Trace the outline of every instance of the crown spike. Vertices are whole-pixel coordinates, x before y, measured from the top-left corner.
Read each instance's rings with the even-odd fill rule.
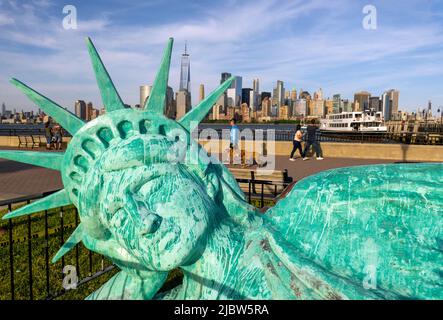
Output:
[[[124,109],[124,104],[115,87],[110,76],[105,67],[91,39],[87,36],[86,42],[93,67],[102,98],[102,101],[105,107],[106,111],[110,112],[115,110]]]
[[[220,96],[228,89],[232,82],[236,78],[233,75],[224,82],[216,89],[212,92],[203,100],[199,104],[193,108],[178,121],[182,125],[190,131],[190,123],[193,122],[197,122],[197,123],[201,122],[212,107],[217,101]]]
[[[75,229],[67,240],[52,259],[50,262],[55,263],[62,257],[72,249],[79,243],[82,241],[83,233],[83,225],[79,224],[76,229]]]
[[[61,164],[65,153],[57,152],[47,152],[25,151],[20,151],[0,150],[0,158],[2,158],[29,164],[38,166],[43,167],[54,170],[61,171]]]
[[[164,113],[164,104],[165,98],[168,82],[169,71],[171,58],[171,54],[173,45],[173,38],[169,38],[169,40],[165,49],[160,68],[156,76],[152,89],[150,96],[146,102],[144,107],[149,113],[163,115]]]
[[[32,203],[13,211],[5,215],[4,215],[2,219],[9,219],[31,214],[45,210],[51,209],[72,204],[72,203],[65,189],[63,189],[44,198],[33,202]]]
[[[73,135],[86,123],[82,120],[72,113],[46,97],[42,95],[17,79],[13,78],[9,81],[23,92],[28,98],[38,105],[48,114],[52,117],[64,128]]]

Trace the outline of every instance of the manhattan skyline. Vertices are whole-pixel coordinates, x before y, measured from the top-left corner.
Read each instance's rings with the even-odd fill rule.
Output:
[[[71,3],[77,8],[78,30],[64,30],[62,24],[64,2],[47,0],[20,2],[0,0],[0,103],[4,101],[8,109],[32,110],[33,104],[8,82],[10,77],[16,77],[72,111],[76,100],[92,101],[97,107],[102,105],[87,55],[84,36],[92,36],[125,103],[133,105],[139,102],[139,85],[152,83],[163,48],[169,36],[175,37],[175,43],[169,80],[170,86],[177,92],[180,78],[180,60],[186,40],[191,60],[192,77],[191,88],[193,106],[197,103],[199,84],[203,83],[208,93],[219,84],[221,71],[242,76],[244,88],[251,87],[253,79],[260,78],[260,91],[271,92],[277,80],[282,80],[288,90],[294,88],[311,92],[323,87],[325,98],[340,92],[342,97],[352,99],[355,92],[366,90],[377,96],[394,87],[402,93],[399,109],[410,111],[425,107],[430,99],[435,107],[443,105],[443,63],[441,59],[443,48],[442,5],[435,1],[374,1],[370,3],[377,9],[377,29],[365,30],[362,23],[366,1],[330,1],[326,3],[319,1],[232,1],[216,4],[204,1],[170,2],[166,3],[154,1],[141,5],[131,1],[98,1],[93,4]]]

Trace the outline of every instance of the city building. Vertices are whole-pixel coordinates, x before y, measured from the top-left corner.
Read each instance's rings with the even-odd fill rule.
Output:
[[[281,120],[288,120],[289,118],[289,109],[288,105],[282,105],[279,110],[279,114],[278,118]]]
[[[166,91],[165,104],[165,114],[168,118],[175,119],[176,117],[177,110],[176,109],[176,102],[174,98],[174,92],[172,88],[168,86]]]
[[[389,95],[391,101],[391,114],[397,114],[399,110],[399,91],[394,89],[390,89],[392,90],[388,90],[387,92]]]
[[[382,111],[382,106],[381,101],[379,97],[370,97],[369,100],[369,110],[373,110],[377,112],[380,111]]]
[[[329,114],[333,114],[334,112],[334,101],[328,98],[329,99],[324,100],[324,115]]]
[[[251,94],[253,99],[253,89],[249,88],[242,88],[242,104],[245,103],[249,106],[251,106]],[[252,103],[253,105],[253,100]]]
[[[242,121],[245,122],[250,122],[251,120],[250,113],[250,109],[247,103],[242,103],[241,106],[241,113]]]
[[[86,120],[87,116],[86,104],[85,101],[81,100],[76,100],[75,103],[74,110],[75,108],[75,115],[80,118],[84,120]]]
[[[6,114],[6,107],[4,101],[2,104],[1,116],[5,116]]]
[[[242,95],[242,77],[240,76],[235,76],[235,78],[233,82],[232,80],[231,86],[235,91],[235,104],[234,106],[238,107],[243,102],[241,101]]]
[[[204,101],[205,96],[204,85],[202,84],[200,84],[199,89],[199,101],[200,103],[203,99]]]
[[[278,110],[282,104],[283,105],[284,102],[285,92],[283,81],[279,80],[277,80],[277,82],[276,86],[273,91],[272,103],[275,107],[276,105]]]
[[[261,102],[259,88],[259,79],[257,78],[258,79],[253,79],[253,86],[252,91],[250,95],[250,102],[249,104],[252,112],[255,113],[257,110]]]
[[[309,92],[308,91],[304,91],[300,90],[299,100],[300,99],[304,99],[308,101],[311,100],[311,96]]]
[[[339,94],[334,94],[333,97],[333,102],[332,113],[340,113],[344,111],[343,104],[343,100],[342,102],[341,95]]]
[[[184,90],[182,90],[176,93],[176,112],[175,119],[178,120],[184,116],[191,108],[191,97],[188,91]]]
[[[352,103],[347,99],[342,99],[342,112],[352,112]]]
[[[361,91],[354,94],[354,103],[358,102],[358,109],[353,110],[355,111],[360,111],[369,110],[369,99],[371,95],[370,93],[365,91]]]
[[[152,89],[152,86],[148,85],[143,85],[141,86],[140,87],[140,104],[141,108],[145,108],[144,107]]]
[[[226,92],[227,96],[227,106],[230,107],[235,107],[237,102],[237,99],[236,92],[235,88],[228,88]]]
[[[297,117],[305,117],[308,115],[307,110],[307,103],[306,99],[296,99],[295,101],[295,105],[294,116]]]
[[[309,111],[308,115],[310,116],[317,117],[323,117],[324,115],[324,100],[309,100],[308,103],[308,107]]]
[[[385,122],[391,120],[392,110],[392,102],[390,98],[390,94],[387,92],[386,92],[382,94],[381,105],[382,103],[382,114]]]
[[[180,82],[179,91],[187,91],[190,95],[190,58],[188,53],[187,52],[187,45],[185,42],[185,50],[181,58],[181,66],[180,71],[181,69],[180,76]]]
[[[86,120],[89,121],[90,121],[92,117],[93,111],[94,110],[92,102],[88,102],[86,106]]]
[[[271,115],[271,101],[269,96],[265,96],[262,100],[262,109],[261,107],[262,112],[262,114],[261,112],[262,117],[270,117]]]
[[[323,92],[322,88],[319,88],[319,90],[315,91],[314,96],[314,100],[324,100],[323,97]]]
[[[262,101],[266,99],[264,98],[268,98],[270,101],[271,97],[271,93],[269,92],[263,92],[265,91],[261,92],[261,104],[264,102]]]
[[[221,72],[221,77],[220,84],[221,84],[229,78],[231,77],[231,73],[223,72],[222,74]]]

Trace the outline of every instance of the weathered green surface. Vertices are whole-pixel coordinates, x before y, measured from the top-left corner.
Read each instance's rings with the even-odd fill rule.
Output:
[[[91,60],[92,65],[100,91],[103,103],[105,107],[108,112],[121,109],[124,109],[124,104],[113,83],[98,53],[91,39],[86,37],[86,42]]]
[[[34,90],[18,80],[13,78],[9,81],[23,92],[26,96],[36,104],[42,108],[46,113],[57,120],[69,133],[74,134],[84,125],[84,121],[79,118],[75,115],[67,110],[46,97]]]
[[[164,108],[165,94],[167,89],[169,73],[170,64],[173,42],[174,39],[170,38],[166,47],[161,64],[153,85],[148,99],[145,103],[144,109],[149,110],[150,114],[155,114],[164,115]]]
[[[289,194],[263,215],[247,203],[234,178],[224,166],[215,160],[209,161],[203,149],[189,136],[189,123],[201,121],[208,109],[230,83],[225,83],[185,117],[181,123],[166,118],[154,107],[144,110],[124,109],[106,105],[108,112],[85,125],[77,131],[59,165],[67,196],[80,210],[81,224],[54,258],[54,262],[81,241],[89,248],[110,258],[122,270],[88,299],[419,299],[443,299],[443,192],[443,164],[404,164],[343,168],[320,173],[300,181]],[[184,274],[184,284],[166,293],[157,294],[169,271],[180,267]],[[155,87],[166,90],[167,72],[172,41],[169,41]],[[7,152],[4,157],[39,165],[46,164],[33,155],[22,154],[22,159]],[[46,207],[54,206],[54,199],[47,198]],[[155,97],[163,107],[160,91]]]

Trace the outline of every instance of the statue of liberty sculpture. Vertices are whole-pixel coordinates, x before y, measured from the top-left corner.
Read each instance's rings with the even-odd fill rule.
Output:
[[[204,150],[191,136],[192,127],[203,119],[219,97],[230,85],[233,78],[228,79],[178,121],[166,118],[163,114],[173,39],[169,40],[149,97],[142,109],[126,108],[91,40],[87,38],[87,45],[106,113],[87,123],[57,104],[16,79],[10,81],[73,135],[65,153],[17,151],[0,151],[0,157],[61,171],[64,189],[8,214],[3,218],[12,218],[70,204],[78,207],[81,223],[52,260],[56,261],[79,242],[112,260],[120,271],[87,299],[443,299],[443,163],[396,164],[354,167],[325,171],[301,180],[273,207],[262,213],[248,203],[234,178],[224,165],[205,154]],[[170,271],[179,267],[184,275],[182,284],[167,292],[158,293]]]

